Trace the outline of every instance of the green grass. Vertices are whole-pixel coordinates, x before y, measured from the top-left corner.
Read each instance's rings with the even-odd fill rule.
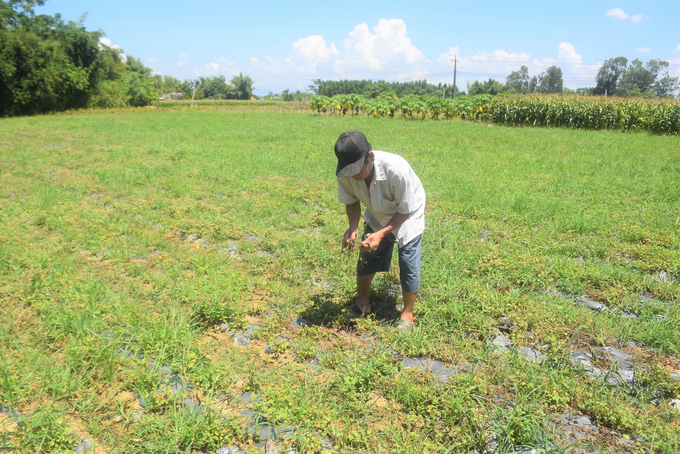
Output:
[[[178,106],[166,109],[142,109],[3,119],[0,125],[0,405],[17,409],[28,417],[18,425],[0,418],[0,428],[16,451],[66,449],[89,437],[102,452],[214,452],[221,444],[245,446],[257,442],[242,428],[240,394],[246,390],[260,396],[259,410],[271,423],[298,428],[292,443],[301,452],[318,452],[326,438],[341,449],[371,452],[472,452],[484,448],[494,434],[502,452],[514,445],[544,445],[548,441],[570,450],[551,420],[568,409],[586,414],[603,429],[580,446],[595,451],[677,452],[680,414],[664,404],[680,392],[680,385],[668,373],[680,370],[680,142],[675,137],[541,128],[510,128],[470,122],[326,117],[306,113]],[[354,321],[345,310],[354,297],[355,254],[340,254],[340,240],[348,222],[336,197],[334,144],[346,129],[364,130],[374,148],[403,155],[421,178],[428,196],[421,290],[414,334],[397,337],[392,310],[380,310],[375,317]],[[627,348],[646,369],[637,388],[613,387],[572,367],[568,351],[615,345],[632,339],[646,346]],[[401,367],[388,350],[403,356],[423,356],[473,368],[441,385],[429,374]],[[516,346],[537,348],[550,358],[544,365],[527,363],[515,354],[496,354],[488,344],[495,327],[510,320],[515,329],[508,335]],[[196,418],[180,403],[185,396],[163,392],[160,366],[168,366],[194,386],[186,393],[210,410]],[[385,288],[399,281],[396,269],[374,282],[373,309],[394,309],[395,299]],[[216,327],[224,322],[241,332],[251,323],[261,323],[250,346],[239,347]],[[588,297],[612,308],[598,314],[558,297],[558,293]],[[622,448],[606,435],[613,431],[638,439],[633,448]],[[316,325],[293,330],[289,320],[298,315]],[[636,312],[638,320],[621,318],[621,311]],[[642,302],[638,295],[651,296],[659,302]],[[138,395],[147,405],[140,414]],[[269,343],[273,355],[261,352]]]

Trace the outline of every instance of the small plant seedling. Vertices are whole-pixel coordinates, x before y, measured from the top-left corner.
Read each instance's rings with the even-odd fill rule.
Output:
[[[367,250],[367,252],[373,252],[378,249],[376,248],[378,247],[373,244],[368,242],[369,241],[364,240],[364,241],[360,243],[361,246],[363,250]]]
[[[346,250],[351,252],[355,250],[356,247],[356,249],[360,249],[362,243],[360,239],[355,238],[351,238],[347,241]]]

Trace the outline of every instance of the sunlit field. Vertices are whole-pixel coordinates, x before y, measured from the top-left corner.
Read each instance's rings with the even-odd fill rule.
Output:
[[[495,126],[487,123],[328,116],[305,112],[199,105],[192,110],[180,104],[171,107],[0,119],[0,452],[62,452],[77,449],[105,453],[246,452],[361,452],[370,453],[517,452],[532,448],[554,452],[679,452],[680,440],[680,138],[637,133]],[[357,318],[346,310],[354,301],[357,251],[341,254],[340,243],[347,224],[344,208],[337,200],[333,143],[347,129],[361,129],[375,148],[405,156],[421,179],[428,198],[421,287],[413,333],[398,335],[400,292],[396,253],[392,271],[374,280],[371,317]]]

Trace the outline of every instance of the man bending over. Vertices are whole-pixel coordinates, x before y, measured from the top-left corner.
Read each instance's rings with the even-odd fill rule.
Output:
[[[336,171],[339,201],[346,205],[349,227],[344,234],[342,245],[343,253],[358,237],[358,229],[361,216],[361,203],[366,207],[364,214],[365,223],[357,266],[357,301],[349,308],[352,313],[367,315],[371,312],[369,301],[371,283],[376,272],[389,272],[394,243],[398,243],[400,281],[403,293],[404,307],[398,327],[402,333],[413,329],[413,311],[420,282],[421,248],[421,235],[424,230],[424,212],[426,197],[422,184],[406,160],[397,155],[372,149],[364,134],[356,129],[342,133],[336,143],[335,152],[338,161]]]

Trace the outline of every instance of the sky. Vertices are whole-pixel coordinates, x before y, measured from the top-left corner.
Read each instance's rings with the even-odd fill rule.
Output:
[[[34,10],[38,14],[61,14],[63,19],[77,22],[86,13],[83,24],[89,30],[101,30],[105,35],[103,42],[139,59],[156,73],[175,77],[182,80],[223,75],[228,79],[241,72],[254,80],[255,94],[279,93],[285,89],[305,91],[313,80],[365,79],[395,81],[427,80],[432,83],[452,83],[454,55],[457,60],[456,85],[463,91],[470,82],[493,78],[503,83],[507,75],[525,65],[533,77],[554,64],[563,70],[564,87],[573,88],[594,86],[598,69],[606,59],[622,56],[629,58],[668,60],[671,75],[680,76],[680,0],[622,0],[530,0],[404,1],[304,0],[294,1],[134,0],[46,0],[45,5]]]

